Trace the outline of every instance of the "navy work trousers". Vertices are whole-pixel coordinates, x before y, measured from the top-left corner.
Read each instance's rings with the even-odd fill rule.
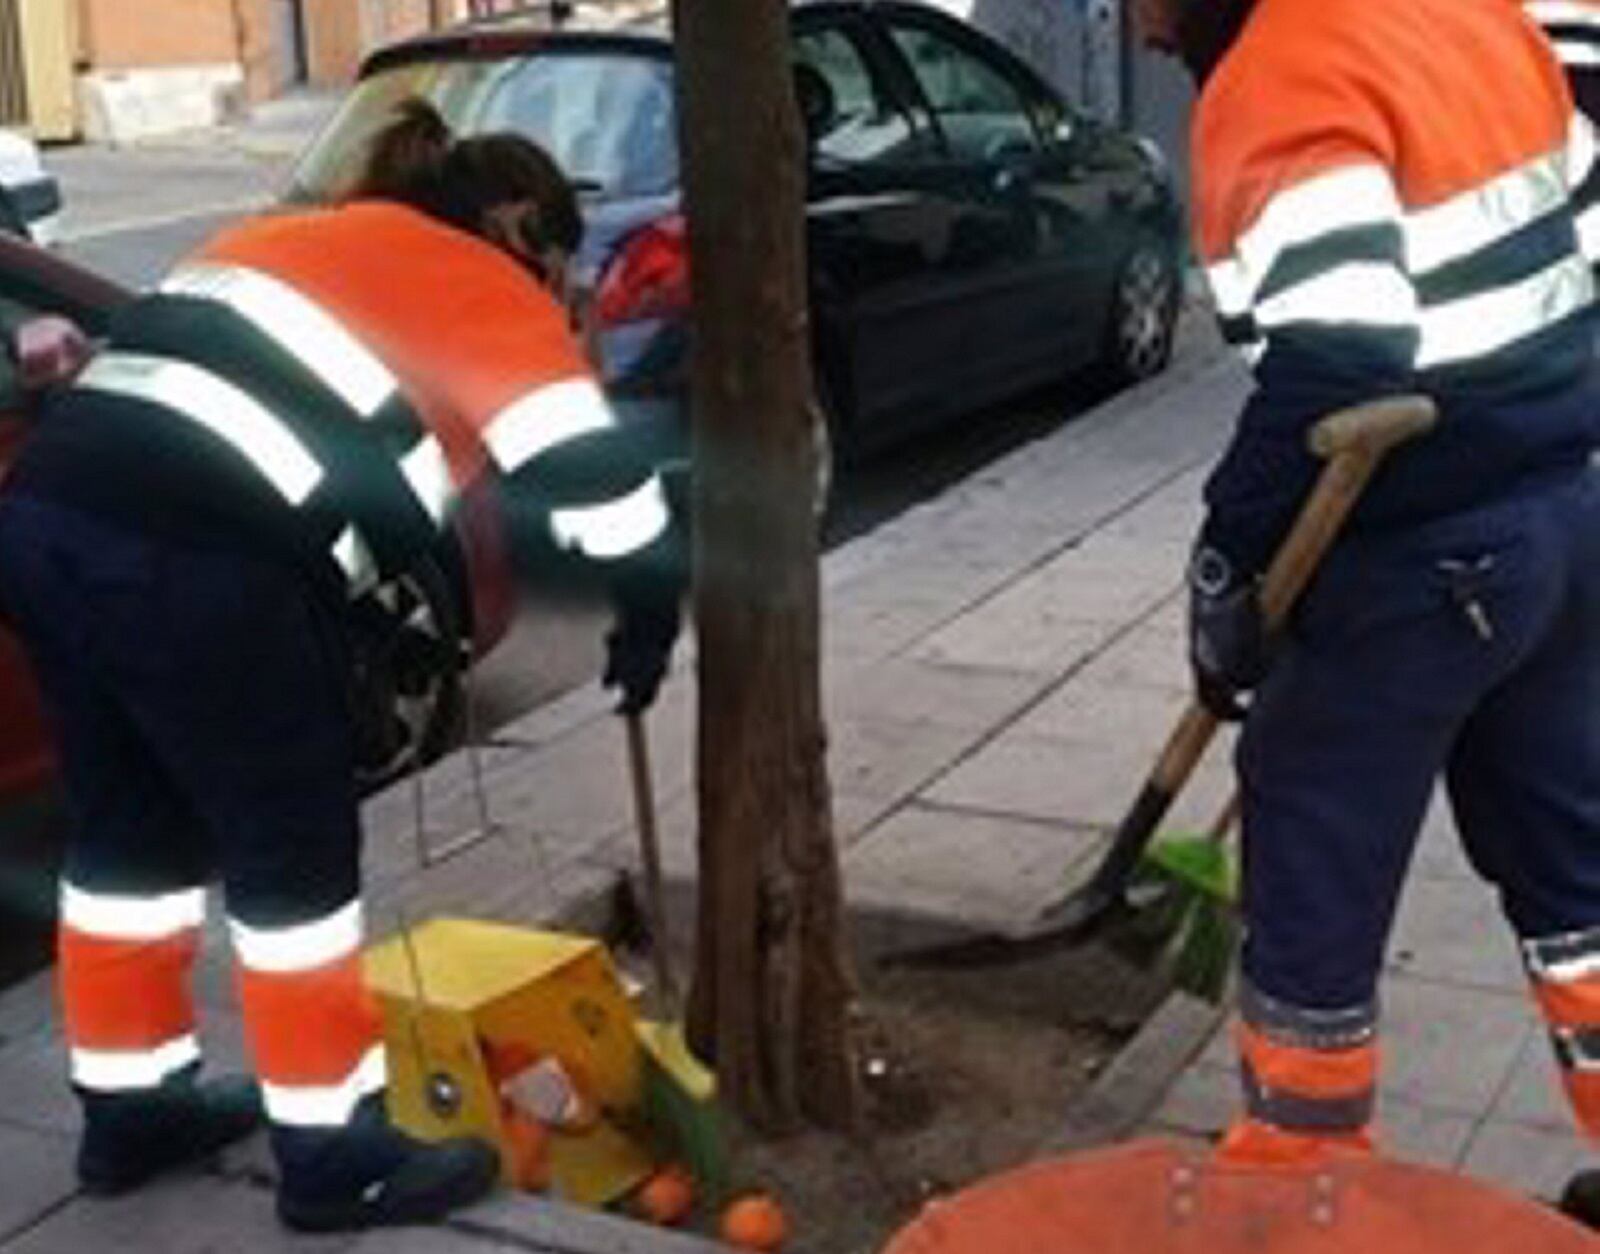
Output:
[[[0,604],[20,635],[43,694],[66,785],[71,833],[63,871],[68,882],[111,895],[158,893],[221,877],[229,916],[252,926],[274,927],[322,915],[355,897],[359,880],[359,828],[340,626],[290,560],[247,552],[223,540],[175,542],[43,500],[0,496]]]
[[[1477,871],[1496,886],[1512,928],[1524,939],[1567,936],[1600,928],[1600,474],[1592,467],[1511,497],[1395,535],[1349,538],[1336,546],[1298,612],[1283,655],[1259,693],[1240,741],[1238,759],[1244,795],[1247,933],[1243,973],[1256,990],[1291,1006],[1333,1012],[1371,1003],[1402,884],[1436,783],[1443,778],[1467,854]]]

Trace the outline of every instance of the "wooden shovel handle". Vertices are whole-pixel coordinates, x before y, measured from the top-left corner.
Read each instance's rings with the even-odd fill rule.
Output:
[[[1268,567],[1260,592],[1263,617],[1269,633],[1279,630],[1387,452],[1429,431],[1438,421],[1434,401],[1421,395],[1388,398],[1341,410],[1319,421],[1307,437],[1310,448],[1326,462],[1313,490],[1296,519],[1295,524]]]

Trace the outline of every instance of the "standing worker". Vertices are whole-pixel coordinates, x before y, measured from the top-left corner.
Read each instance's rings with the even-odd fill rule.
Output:
[[[56,733],[72,821],[61,899],[59,972],[73,1083],[85,1111],[78,1171],[86,1190],[120,1193],[268,1122],[279,1169],[278,1213],[293,1229],[330,1230],[433,1221],[488,1191],[498,1173],[494,1148],[471,1138],[429,1146],[396,1131],[382,1113],[386,1071],[378,1018],[361,978],[362,918],[344,615],[435,547],[466,486],[493,475],[522,502],[542,505],[555,540],[610,569],[620,605],[606,672],[630,710],[652,702],[678,629],[678,583],[664,555],[671,541],[661,483],[615,426],[558,299],[582,228],[573,191],[542,149],[515,135],[454,140],[433,108],[414,100],[377,140],[358,197],[334,209],[263,218],[226,231],[118,317],[106,346],[44,409],[0,495],[0,595],[28,650]],[[249,1047],[259,1079],[201,1081],[190,980],[210,874],[220,873]]]
[[[1398,896],[1434,786],[1442,774],[1473,865],[1495,885],[1521,945],[1581,1126],[1600,1138],[1600,492],[1590,460],[1600,436],[1592,283],[1570,199],[1594,162],[1594,142],[1536,25],[1505,0],[1133,0],[1143,42],[1182,57],[1202,86],[1192,126],[1195,236],[1227,338],[1246,352],[1255,381],[1230,443],[1206,487],[1207,512],[1191,565],[1191,648],[1198,689],[1213,712],[1236,717],[1253,689],[1237,757],[1243,795],[1245,936],[1239,1034],[1247,1109],[1224,1140],[1223,1154],[1254,1162],[1301,1161],[1333,1145],[1367,1149],[1377,1081],[1378,975]],[[1255,586],[1318,472],[1304,437],[1321,415],[1384,395],[1422,391],[1439,403],[1440,429],[1388,458],[1280,641],[1264,641]],[[1571,1214],[1600,1227],[1593,1183],[1580,1176],[1565,1200]]]

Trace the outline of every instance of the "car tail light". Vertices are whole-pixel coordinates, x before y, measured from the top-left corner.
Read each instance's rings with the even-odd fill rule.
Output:
[[[596,294],[596,317],[602,327],[686,312],[690,294],[686,226],[682,216],[675,214],[659,220],[630,235],[605,271]]]

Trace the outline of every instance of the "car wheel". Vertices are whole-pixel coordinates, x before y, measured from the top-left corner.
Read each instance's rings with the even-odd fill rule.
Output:
[[[814,394],[811,410],[814,452],[813,513],[819,527],[826,521],[832,508],[835,477],[835,457],[832,419],[824,398],[825,390],[819,385]]]
[[[1121,385],[1136,383],[1161,372],[1170,360],[1178,301],[1178,275],[1168,252],[1155,239],[1143,238],[1136,243],[1119,270],[1111,304],[1102,362],[1109,379]]]
[[[359,615],[353,633],[352,656],[358,784],[364,792],[378,789],[437,759],[458,741],[464,709],[464,676],[468,658],[459,627],[460,618],[449,582],[435,562],[425,561],[375,595]]]

